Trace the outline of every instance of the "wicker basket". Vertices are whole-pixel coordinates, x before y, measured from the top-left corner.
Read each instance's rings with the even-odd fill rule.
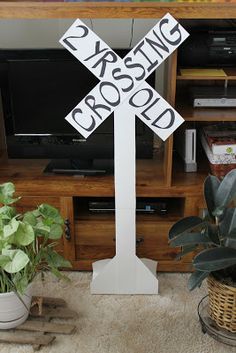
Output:
[[[236,288],[223,284],[215,279],[213,276],[209,276],[207,280],[208,281],[209,301],[209,314],[211,318],[215,321],[217,325],[231,332],[236,333]]]

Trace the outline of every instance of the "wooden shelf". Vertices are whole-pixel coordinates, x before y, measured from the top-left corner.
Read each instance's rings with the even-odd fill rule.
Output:
[[[186,173],[184,170],[184,164],[183,162],[177,154],[174,154],[173,174],[172,185],[174,187],[180,187],[178,186],[183,185],[186,187],[198,187],[198,192],[200,197],[201,196],[203,192],[203,184],[205,179],[209,173],[210,169],[209,164],[206,157],[204,152],[202,150],[202,154],[197,156],[197,172],[190,172]]]
[[[48,175],[44,174],[43,171],[49,161],[50,160],[16,159],[9,159],[0,162],[0,183],[6,181],[10,180],[15,183],[19,193],[38,195],[57,194],[59,189],[61,195],[66,196],[76,195],[83,196],[114,196],[114,179],[113,175],[95,176],[84,176]],[[162,189],[165,188],[165,181],[163,164],[163,160],[137,160],[137,172],[136,176],[137,186],[137,195],[144,196],[149,196],[154,189],[158,194],[158,189]],[[47,188],[45,190],[45,184],[47,184]],[[23,179],[25,183],[21,183]]]
[[[163,223],[170,222],[174,222],[178,220],[182,215],[181,212],[173,212],[172,214],[171,210],[168,214],[162,216],[162,215],[155,213],[145,214],[141,214],[137,213],[136,216],[137,222],[148,222],[146,223],[153,222]],[[81,214],[75,219],[79,221],[79,222],[83,221],[84,222],[94,222],[95,224],[98,222],[106,222],[110,223],[115,222],[115,214],[113,213],[94,213],[90,212],[92,213]]]
[[[230,80],[236,80],[236,68],[224,68],[225,74],[228,76],[209,76],[203,75],[201,76],[185,75],[178,74],[177,76],[177,80],[181,81],[190,80],[211,80],[223,80],[221,81]]]
[[[24,160],[10,159],[0,164],[0,183],[11,181],[15,183],[18,193],[24,196],[51,196],[58,195],[58,190],[60,190],[60,196],[76,196],[87,197],[91,196],[104,197],[109,197],[114,196],[114,180],[113,176],[86,177],[76,176],[52,175],[47,175],[43,174],[43,170],[48,162],[48,160]],[[194,190],[192,181],[184,185],[190,173],[184,173],[186,180],[181,181],[182,173],[178,185],[166,186],[163,169],[163,165],[160,161],[152,160],[139,160],[137,164],[136,192],[138,197],[166,197],[170,196],[175,197],[198,194],[201,189],[201,180],[195,179]]]
[[[1,0],[0,5],[0,18],[5,19],[12,19],[55,18],[140,18],[160,18],[169,12],[177,19],[219,19],[236,18],[236,4],[232,3],[178,3],[174,2],[168,3],[158,2],[143,2],[139,3],[109,2],[93,2],[65,3],[59,0],[51,2],[49,1],[46,2],[37,0],[33,1],[7,1]]]
[[[236,108],[194,108],[189,104],[191,103],[183,103],[177,102],[176,107],[176,109],[183,118],[187,121],[212,122],[216,121],[235,121],[236,113]]]

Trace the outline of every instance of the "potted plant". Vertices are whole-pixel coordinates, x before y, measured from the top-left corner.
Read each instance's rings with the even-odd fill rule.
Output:
[[[206,213],[203,218],[195,216],[183,218],[173,225],[169,232],[169,238],[170,246],[175,247],[183,247],[179,257],[181,257],[190,252],[197,250],[198,252],[193,261],[193,265],[196,271],[191,274],[188,283],[188,288],[192,290],[201,285],[202,281],[207,277],[209,293],[209,313],[212,319],[220,326],[232,332],[236,332],[236,209],[233,200],[236,195],[236,169],[232,170],[220,181],[217,177],[210,175],[205,179],[204,186],[204,195],[207,208]]]
[[[39,273],[43,274],[46,271],[50,271],[59,278],[65,277],[60,273],[59,268],[70,266],[70,263],[55,251],[54,247],[55,243],[63,234],[63,220],[57,209],[47,204],[41,204],[35,210],[27,212],[23,214],[19,214],[13,206],[20,198],[14,198],[15,189],[14,184],[8,182],[0,185],[0,288],[0,329],[5,329],[14,327],[20,324],[26,320],[28,316],[31,303],[32,282]]]

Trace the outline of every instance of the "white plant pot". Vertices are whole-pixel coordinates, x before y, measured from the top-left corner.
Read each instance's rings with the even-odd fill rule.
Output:
[[[29,314],[31,304],[32,294],[32,285],[29,285],[24,295],[21,296],[22,302],[19,298],[14,292],[4,293],[0,293],[0,329],[8,329],[13,328],[23,323],[27,318]]]

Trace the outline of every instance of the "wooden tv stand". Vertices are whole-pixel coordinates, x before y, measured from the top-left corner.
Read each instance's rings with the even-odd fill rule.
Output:
[[[89,210],[89,201],[114,200],[114,183],[113,176],[85,176],[45,175],[43,172],[48,160],[10,160],[1,161],[0,168],[0,183],[11,181],[15,183],[17,194],[23,196],[19,202],[19,211],[31,209],[41,203],[49,203],[59,208],[66,222],[66,232],[58,248],[72,263],[75,270],[91,270],[92,262],[100,259],[113,257],[115,253],[115,223],[114,212],[94,212]],[[161,200],[167,203],[167,214],[156,213],[137,213],[137,256],[158,260],[158,271],[191,271],[191,255],[180,261],[175,260],[178,250],[169,247],[167,239],[168,231],[172,224],[180,217],[195,214],[197,209],[201,206],[201,182],[205,175],[204,173],[196,178],[193,174],[189,178],[181,172],[177,175],[173,186],[167,186],[163,171],[163,164],[157,159],[152,160],[138,160],[137,165],[137,197],[144,202],[157,202]],[[183,189],[182,178],[187,180]]]

